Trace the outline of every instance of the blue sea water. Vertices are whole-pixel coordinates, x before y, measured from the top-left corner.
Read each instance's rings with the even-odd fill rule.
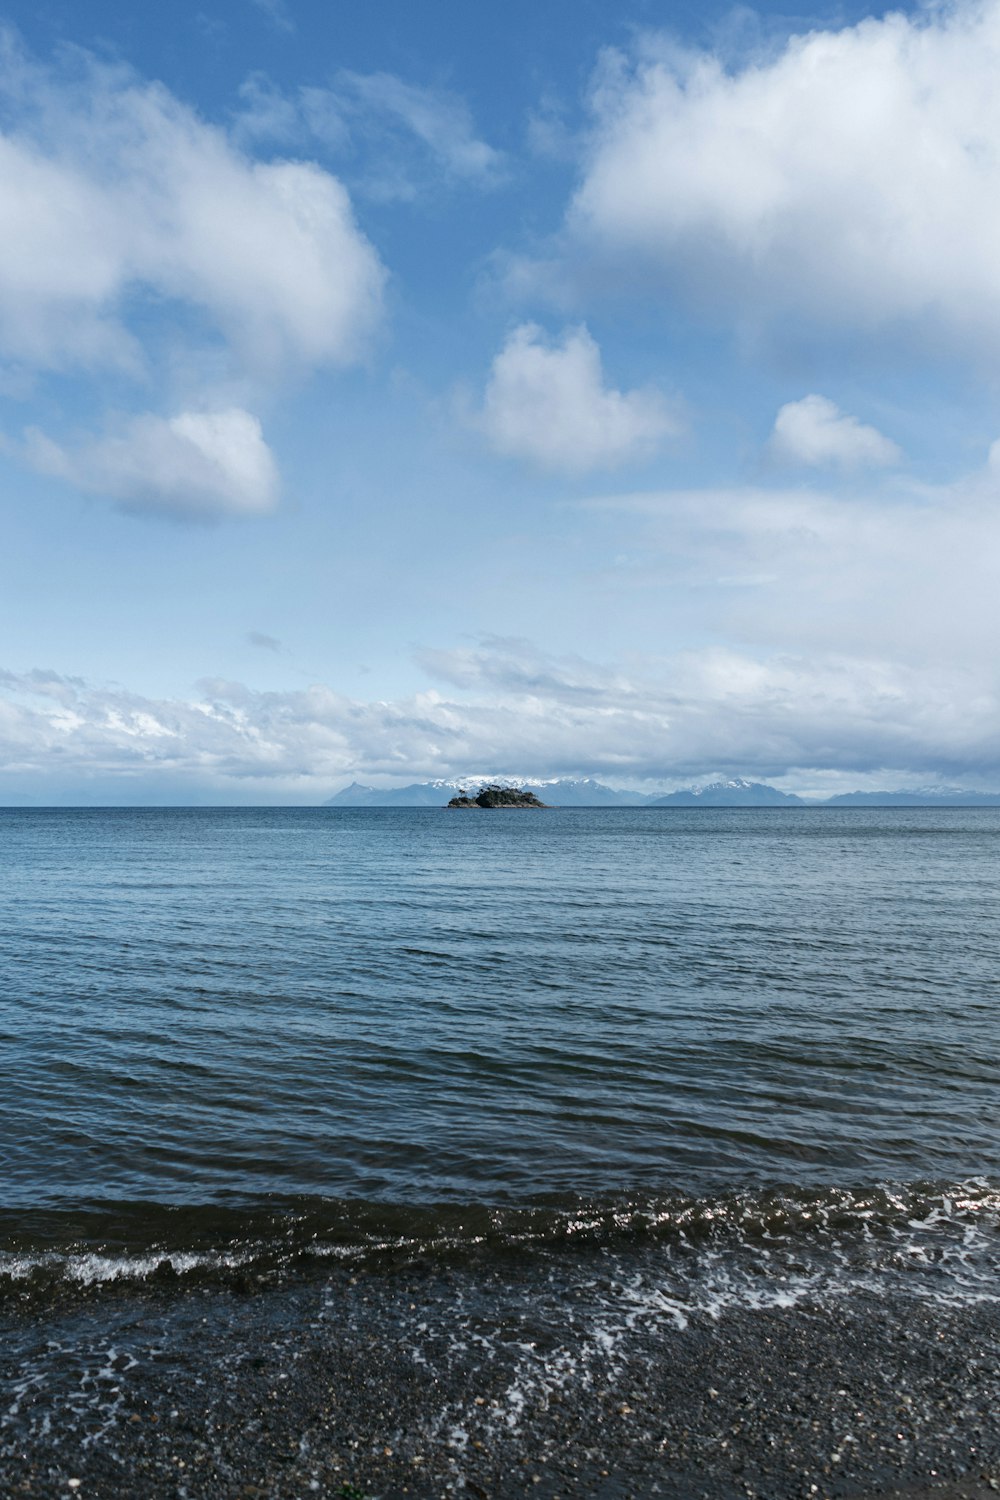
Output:
[[[0,1030],[5,1082],[0,1105],[3,1210],[73,1207],[92,1201],[262,1204],[272,1195],[413,1203],[528,1203],[561,1194],[706,1193],[778,1184],[823,1187],[989,1175],[996,1170],[1000,1120],[998,1053],[1000,810],[576,810],[493,814],[414,810],[125,810],[0,812]]]

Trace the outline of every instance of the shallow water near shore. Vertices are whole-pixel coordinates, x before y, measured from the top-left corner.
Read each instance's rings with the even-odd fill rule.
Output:
[[[236,1494],[262,1474],[263,1494],[336,1493],[343,1482],[380,1494],[748,1494],[849,1493],[979,1473],[999,1460],[985,1413],[996,1399],[1000,1294],[1000,1076],[996,1040],[1000,810],[552,810],[527,819],[418,810],[0,810],[0,1025],[6,1080],[0,1103],[0,1479],[42,1496],[81,1475],[91,1494]],[[798,1368],[807,1396],[782,1396],[781,1368]]]

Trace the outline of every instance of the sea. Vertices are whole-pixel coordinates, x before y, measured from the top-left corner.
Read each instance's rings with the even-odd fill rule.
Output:
[[[1000,902],[1000,809],[91,809],[0,809],[0,1493],[46,1496],[634,1496],[864,1496],[993,1484],[1000,1473]]]

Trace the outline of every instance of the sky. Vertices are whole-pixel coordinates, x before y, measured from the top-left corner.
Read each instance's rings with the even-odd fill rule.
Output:
[[[0,7],[0,804],[318,803],[352,780],[383,786],[479,773],[594,777],[646,791],[739,774],[805,793],[943,784],[1000,788],[1000,0],[885,6],[821,1],[800,10],[688,0],[510,0],[498,7],[453,0],[176,0],[167,8],[108,0],[17,0]]]

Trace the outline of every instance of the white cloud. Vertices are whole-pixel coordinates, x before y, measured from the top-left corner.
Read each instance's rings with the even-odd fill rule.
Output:
[[[820,395],[810,394],[800,400],[783,405],[777,415],[770,443],[771,453],[781,461],[808,466],[838,466],[845,469],[889,467],[901,462],[903,456],[898,446],[874,428],[843,412],[834,402]]]
[[[1000,678],[994,669],[919,668],[875,655],[849,655],[832,652],[764,654],[725,648],[703,648],[643,662],[629,673],[580,660],[552,658],[520,642],[489,642],[484,649],[437,653],[431,664],[442,678],[477,694],[478,703],[466,710],[466,724],[486,730],[485,703],[494,704],[494,726],[509,765],[543,765],[552,774],[590,766],[605,775],[663,779],[697,776],[711,767],[768,777],[783,776],[800,768],[864,772],[881,767],[1000,780],[1000,758],[991,739],[1000,729]],[[490,763],[489,751],[479,741],[474,749]]]
[[[130,311],[142,298],[174,301],[203,322],[203,333],[223,338],[243,371],[269,376],[290,365],[344,364],[361,357],[379,315],[384,273],[375,251],[357,228],[346,189],[335,177],[309,161],[252,161],[221,130],[206,123],[160,85],[143,83],[130,73],[78,58],[74,76],[45,70],[28,62],[8,36],[0,39],[0,79],[15,126],[0,135],[0,358],[38,368],[108,365],[137,369],[143,361]]]
[[[679,421],[667,401],[656,390],[619,391],[605,387],[599,347],[584,326],[566,331],[560,343],[546,344],[541,328],[526,323],[514,330],[493,362],[479,423],[496,451],[552,469],[573,472],[616,466],[650,456],[663,439],[678,432]]]
[[[632,60],[613,53],[606,61],[594,93],[595,125],[585,175],[569,212],[571,233],[620,273],[624,262],[748,323],[797,315],[817,325],[890,331],[903,327],[995,352],[1000,325],[1000,0],[960,0],[792,38],[779,54],[729,69],[718,59],[648,41]]]
[[[352,700],[326,687],[257,693],[236,682],[209,681],[191,698],[160,700],[47,673],[0,673],[0,789],[6,794],[77,796],[89,786],[104,786],[106,801],[151,794],[168,780],[182,800],[214,790],[243,799],[296,793],[317,800],[354,775],[404,782],[462,773],[471,765],[526,774],[598,774],[608,781],[693,779],[709,769],[767,779],[818,771],[858,778],[890,767],[889,785],[914,776],[986,784],[1000,782],[1000,695],[996,669],[915,668],[874,656],[790,653],[770,656],[710,648],[643,663],[627,673],[583,660],[552,658],[522,643],[490,642],[477,651],[437,652],[429,663],[452,691],[427,691],[387,702]]]
[[[129,419],[118,433],[68,451],[37,431],[28,433],[25,458],[36,468],[115,501],[126,511],[158,512],[186,519],[266,514],[276,507],[279,494],[278,470],[257,418],[244,410],[235,408],[210,412],[182,412],[168,419],[149,414]]]

